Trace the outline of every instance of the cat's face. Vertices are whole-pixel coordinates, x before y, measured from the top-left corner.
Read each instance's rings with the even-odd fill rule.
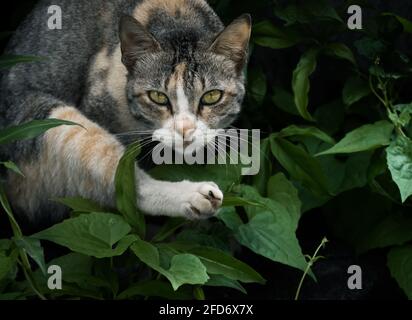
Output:
[[[245,91],[244,86],[243,68],[246,61],[248,43],[250,35],[250,17],[242,16],[225,29],[219,36],[200,43],[196,43],[196,47],[191,44],[183,44],[177,48],[161,44],[140,25],[137,21],[130,17],[123,18],[121,26],[123,61],[128,69],[129,73],[127,92],[130,108],[133,115],[148,123],[153,130],[153,138],[180,152],[192,151],[202,147],[214,139],[217,133],[216,129],[227,127],[236,117],[240,111]]]

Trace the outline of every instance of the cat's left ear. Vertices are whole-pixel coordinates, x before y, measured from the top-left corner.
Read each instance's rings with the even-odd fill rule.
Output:
[[[244,14],[236,19],[219,34],[212,44],[211,49],[214,53],[223,55],[235,62],[237,66],[237,70],[240,72],[243,68],[247,60],[248,48],[251,32],[252,22],[250,14]]]

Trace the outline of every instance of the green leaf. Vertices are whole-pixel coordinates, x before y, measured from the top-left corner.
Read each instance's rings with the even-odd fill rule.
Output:
[[[272,161],[271,152],[270,139],[266,138],[261,140],[260,147],[260,169],[258,173],[252,177],[253,184],[262,195],[266,195],[266,190],[267,182],[270,177],[272,173]],[[227,195],[225,195],[223,203],[224,206],[227,205],[229,200]],[[241,205],[243,204],[232,204],[234,206]]]
[[[283,173],[278,173],[270,178],[268,182],[268,197],[284,206],[297,220],[299,220],[301,209],[301,205],[300,200],[298,195],[298,191],[293,185],[285,176]]]
[[[63,279],[61,279],[65,282],[72,283],[83,285],[82,281],[86,277],[92,275],[93,263],[93,258],[79,253],[72,252],[66,255],[61,256],[52,260],[48,264],[49,266],[54,265],[58,265],[62,269]]]
[[[398,284],[404,291],[408,297],[408,299],[412,300],[412,246],[408,246],[398,247],[392,248],[388,254],[388,266],[390,270],[392,277],[396,280]]]
[[[17,222],[14,217],[10,204],[8,200],[2,183],[0,183],[0,202],[9,219],[13,232],[15,236],[22,236],[22,232]]]
[[[20,248],[26,251],[26,252],[36,263],[39,267],[43,274],[46,274],[46,266],[45,262],[43,249],[38,239],[36,239],[28,237],[21,237],[17,238],[14,238],[14,243]]]
[[[307,126],[300,126],[292,125],[283,129],[279,132],[278,136],[284,138],[284,137],[299,136],[308,136],[315,137],[323,141],[331,144],[335,144],[335,140],[327,134],[319,129],[315,127]]]
[[[253,37],[253,41],[260,46],[275,49],[279,49],[288,48],[293,46],[300,42],[299,38],[293,36],[285,30],[277,27],[267,20],[255,24],[252,31]]]
[[[399,115],[398,116],[396,120],[397,123],[404,127],[407,127],[409,124],[411,119],[412,113],[412,103],[408,103],[410,104],[400,104],[396,105],[393,107]]]
[[[358,77],[352,77],[347,80],[343,89],[342,96],[345,105],[349,106],[355,103],[365,97],[369,95],[371,91],[370,92],[369,84],[365,81]]]
[[[380,147],[385,146],[390,144],[390,140],[394,126],[390,122],[383,120],[375,123],[371,124],[364,125],[346,134],[344,138],[331,148],[317,154],[316,156],[322,155],[344,153],[351,153],[369,150],[373,150]]]
[[[369,232],[390,214],[392,210],[391,205],[387,199],[377,194],[373,193],[367,188],[358,188],[341,194],[332,201],[329,201],[322,209],[327,224],[333,235],[354,247],[359,251],[362,243],[366,243]]]
[[[171,262],[171,266],[168,272],[173,278],[172,284],[175,290],[179,287],[184,284],[205,284],[209,278],[206,272],[206,269],[198,257],[190,254],[180,254],[173,257]]]
[[[293,95],[289,92],[280,87],[276,86],[273,89],[274,93],[272,97],[272,100],[275,105],[280,109],[284,111],[293,115],[300,115],[295,104]]]
[[[66,220],[47,229],[33,235],[34,238],[51,241],[60,245],[67,247],[73,251],[100,258],[116,256],[120,255],[135,241],[136,237],[132,235],[126,236],[132,228],[120,216],[108,213],[91,213],[89,214],[83,214],[77,217]]]
[[[7,292],[9,293],[0,294],[0,301],[7,301],[14,300],[12,301],[21,300],[25,300],[26,293],[20,292]]]
[[[102,279],[94,275],[93,270],[95,267],[95,262],[92,257],[73,252],[66,255],[51,260],[47,265],[50,266],[55,265],[60,267],[62,272],[62,290],[50,290],[47,285],[49,274],[44,275],[38,270],[34,273],[34,277],[39,287],[43,292],[51,295],[55,298],[62,296],[79,297],[97,299],[101,299],[105,289],[110,289],[110,285],[106,279]]]
[[[265,282],[264,278],[252,268],[246,264],[241,261],[234,258],[222,251],[214,248],[208,247],[196,247],[188,251],[198,257],[199,257],[202,262],[205,266],[208,273],[218,275],[222,275],[228,278],[233,280],[237,280],[246,283],[257,283],[264,284]]]
[[[317,194],[328,194],[328,190],[327,179],[318,160],[306,152],[303,148],[292,143],[282,138],[276,137],[276,135],[271,135],[271,143],[272,153],[282,166],[286,169],[293,179],[302,182],[303,185]]]
[[[318,127],[329,134],[329,135],[333,135],[339,132],[344,122],[345,118],[345,107],[341,98],[337,99],[317,107],[314,115],[317,123]]]
[[[166,239],[174,234],[176,230],[177,230],[189,222],[186,219],[182,218],[169,218],[166,223],[162,226],[161,230],[152,238],[152,242],[160,242],[166,240]]]
[[[372,249],[379,248],[383,248],[395,245],[401,245],[406,243],[412,240],[412,217],[407,216],[393,213],[383,220],[366,233],[362,240],[357,246],[357,252],[362,253]]]
[[[227,196],[225,195],[222,207],[225,207],[242,206],[249,205],[260,206],[260,204],[242,198],[237,196]]]
[[[325,46],[322,51],[325,54],[332,56],[349,61],[350,62],[354,65],[356,65],[356,61],[351,49],[344,44],[342,43],[332,43]]]
[[[358,52],[362,55],[370,59],[370,60],[374,60],[374,59],[385,51],[386,47],[385,43],[380,39],[375,39],[367,37],[364,37],[354,42],[355,47],[356,47]]]
[[[105,210],[97,203],[91,200],[82,198],[80,197],[72,197],[70,198],[57,198],[53,199],[53,200],[62,204],[72,209],[73,211],[78,212],[86,213],[95,212],[103,212],[107,211]]]
[[[388,167],[391,173],[393,181],[396,183],[400,191],[401,195],[402,202],[405,202],[408,197],[412,194],[412,143],[410,139],[402,137],[398,137],[395,141],[394,140],[386,150],[387,154],[387,159]]]
[[[263,284],[265,283],[265,279],[251,267],[239,260],[231,256],[223,251],[216,248],[205,246],[198,246],[191,244],[187,247],[185,243],[181,248],[178,241],[177,243],[163,244],[162,247],[170,248],[185,251],[198,257],[206,268],[208,274],[221,275],[233,280],[237,280],[246,283],[258,283]]]
[[[15,262],[12,258],[7,256],[1,252],[0,253],[0,281],[9,276],[15,264]]]
[[[4,54],[5,55],[0,56],[0,69],[8,68],[20,63],[24,63],[40,61],[44,61],[46,59],[42,57],[29,56],[25,56]]]
[[[245,209],[249,219],[247,223],[243,223],[238,216],[233,207],[229,213],[230,208],[226,208],[226,212],[221,212],[218,216],[228,227],[233,230],[235,237],[241,244],[255,252],[274,261],[279,262],[297,268],[304,271],[307,265],[295,234],[297,227],[300,214],[295,209],[301,205],[298,203],[284,205],[286,200],[285,195],[281,195],[275,200],[261,197],[254,188],[247,186],[242,186],[242,197],[259,203],[264,207],[246,206]],[[272,186],[273,190],[277,190],[285,188],[285,182],[282,178],[278,178],[271,183],[279,183],[279,186]],[[289,189],[293,187],[289,184],[285,191]],[[292,194],[290,199],[296,199]]]
[[[402,25],[404,29],[404,31],[408,33],[412,33],[412,22],[404,18],[399,16],[392,13],[385,12],[387,13],[382,13],[383,16],[392,16],[396,18]]]
[[[355,187],[361,187],[367,184],[368,180],[368,169],[373,151],[366,151],[362,152],[354,153],[343,158],[343,157],[338,158],[333,155],[327,155],[317,158],[326,177],[327,181],[328,189],[331,195],[336,195],[342,192]],[[316,154],[330,145],[320,141],[307,139],[304,143],[311,154]]]
[[[117,209],[121,212],[125,219],[131,226],[135,228],[140,237],[145,238],[145,221],[143,213],[140,212],[137,207],[136,182],[136,176],[135,172],[136,164],[136,158],[140,152],[140,146],[137,141],[129,146],[120,160],[116,172],[115,179],[116,199]]]
[[[371,160],[372,152],[362,152],[350,155],[345,162],[339,159],[332,155],[320,157],[320,160],[323,170],[328,178],[329,189],[333,195],[335,195],[351,189],[365,186],[368,182],[368,170]]]
[[[235,208],[233,207],[224,207],[219,210],[217,217],[224,222],[224,223],[229,229],[234,230],[238,229],[243,223],[242,219],[241,219],[237,213]]]
[[[0,239],[0,252],[3,251],[5,251],[10,250],[10,249],[12,245],[12,241],[8,239]]]
[[[250,96],[257,105],[258,106],[262,105],[264,99],[266,95],[267,89],[267,83],[266,76],[261,69],[262,68],[254,68],[249,71],[248,76],[248,91]]]
[[[36,137],[48,130],[55,127],[62,125],[79,125],[74,122],[56,119],[47,119],[43,120],[34,120],[24,124],[7,128],[0,131],[0,144],[4,144],[13,142],[17,140],[22,140],[31,139]]]
[[[330,20],[335,21],[341,23],[342,21],[335,9],[331,6],[329,2],[322,0],[308,0],[298,5],[292,4],[284,8],[276,7],[275,12],[276,16],[287,22],[287,25],[295,24],[308,23],[312,23],[316,21]]]
[[[369,74],[378,78],[386,79],[390,79],[395,80],[400,79],[406,77],[406,75],[402,73],[394,71],[391,71],[387,69],[384,69],[382,66],[374,64],[369,69]]]
[[[245,289],[238,281],[230,279],[224,276],[220,275],[210,275],[210,279],[208,281],[205,285],[206,286],[219,287],[225,287],[234,289],[239,291],[247,295],[247,291]]]
[[[156,179],[176,182],[186,180],[201,182],[204,181],[212,181],[219,185],[220,189],[225,192],[233,185],[239,184],[241,177],[241,166],[228,164],[224,165],[214,164],[208,165],[160,165],[151,170],[151,175]]]
[[[313,48],[306,51],[302,56],[298,64],[293,73],[292,83],[292,87],[294,94],[294,101],[297,108],[301,116],[305,119],[310,121],[314,120],[310,114],[307,109],[309,101],[308,96],[310,88],[310,82],[309,78],[311,74],[315,71],[317,63],[316,61],[318,50]]]
[[[15,163],[11,161],[6,161],[8,162],[0,162],[3,166],[21,176],[24,177],[24,175]]]
[[[160,258],[158,249],[151,244],[140,239],[138,239],[131,247],[132,250],[141,261],[167,278],[172,285],[175,291],[184,284],[205,284],[209,278],[206,272],[206,268],[196,256],[189,254],[180,254],[174,255],[171,261],[169,270],[164,268],[160,265]]]
[[[204,246],[216,248],[228,253],[230,253],[230,245],[231,235],[230,231],[222,223],[218,222],[211,222],[207,224],[199,224],[192,227],[182,230],[174,239],[179,242],[191,243],[191,247],[196,246]]]
[[[124,291],[119,294],[116,298],[116,300],[124,300],[132,298],[137,296],[152,297],[157,297],[166,299],[171,300],[188,300],[193,298],[191,289],[187,287],[182,287],[175,291],[169,283],[163,281],[157,280],[150,280],[148,281],[143,281],[129,287]]]

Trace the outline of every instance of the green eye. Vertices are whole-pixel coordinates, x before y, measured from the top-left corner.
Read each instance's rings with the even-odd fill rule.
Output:
[[[169,104],[169,100],[167,96],[164,94],[158,91],[149,91],[148,94],[150,99],[156,104],[164,106]]]
[[[219,90],[210,90],[212,91],[207,92],[202,96],[201,101],[202,105],[212,105],[218,103],[221,99],[223,95],[223,92]]]

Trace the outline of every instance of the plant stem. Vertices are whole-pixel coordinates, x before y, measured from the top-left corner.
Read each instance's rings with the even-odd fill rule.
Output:
[[[23,273],[24,273],[26,279],[34,293],[42,300],[47,300],[47,299],[36,287],[35,281],[34,280],[32,276],[31,269],[26,267],[24,262],[20,263],[22,264]],[[22,260],[23,259],[23,255],[21,255]]]
[[[2,185],[0,183],[0,202],[8,217],[13,233],[14,237],[18,238],[22,238],[23,234],[20,227],[15,219],[9,202],[7,198]],[[30,285],[32,289],[41,300],[47,300],[40,292],[36,287],[35,283],[33,279],[32,272],[29,260],[27,255],[24,249],[19,248],[19,253],[21,260],[21,265],[26,279]]]
[[[392,120],[391,115],[396,114],[396,110],[395,112],[392,105],[392,101],[389,99],[387,89],[387,82],[383,82],[378,76],[378,80],[381,87],[381,90],[384,96],[382,97],[380,96],[373,85],[372,76],[369,77],[369,82],[370,88],[373,93],[385,107],[387,112],[388,118],[391,119],[391,120],[395,127],[396,132],[400,135],[406,138],[407,138],[407,136],[403,131],[401,125],[395,121]]]
[[[308,262],[306,267],[299,284],[295,295],[295,300],[298,300],[300,295],[301,290],[304,280],[310,269],[319,257],[317,255],[319,251],[328,241],[326,237],[324,237],[312,256],[310,258]]]
[[[380,101],[386,108],[385,100],[379,95],[375,89],[374,84],[373,86],[372,76],[369,76],[369,85],[372,92]]]
[[[196,300],[198,300],[202,301],[206,300],[204,292],[201,286],[196,286],[194,289],[194,296]]]

